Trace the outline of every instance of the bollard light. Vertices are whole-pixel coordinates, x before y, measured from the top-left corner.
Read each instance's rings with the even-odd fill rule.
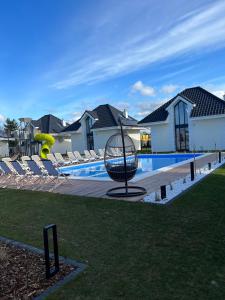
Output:
[[[219,151],[219,163],[221,163],[221,151]]]
[[[59,272],[60,269],[59,264],[58,244],[57,233],[57,229],[55,224],[52,224],[45,226],[43,229],[44,249],[45,257],[46,277],[46,279],[48,279],[55,275],[55,274]],[[51,270],[50,258],[49,249],[49,244],[48,233],[50,229],[52,229],[53,239],[54,258],[55,265],[53,270]]]
[[[160,187],[161,197],[161,199],[165,199],[166,197],[166,185],[164,185]]]
[[[194,170],[194,162],[190,162],[190,169],[191,177],[191,181],[194,181],[195,177]]]

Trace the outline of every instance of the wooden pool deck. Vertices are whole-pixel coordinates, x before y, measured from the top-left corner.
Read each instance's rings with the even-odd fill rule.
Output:
[[[75,179],[69,179],[65,180],[62,180],[60,185],[55,188],[52,192],[55,193],[82,196],[88,197],[107,198],[106,193],[109,189],[114,187],[121,186],[121,183],[116,183],[112,181],[89,180]],[[148,194],[152,192],[159,191],[160,186],[169,184],[173,182],[190,174],[190,163],[187,163],[177,167],[145,178],[134,183],[130,183],[129,185],[137,185],[146,188]],[[205,157],[200,158],[196,160],[196,170],[205,166],[210,162],[218,161],[218,153],[212,153]],[[23,186],[22,189],[34,190],[45,191],[49,191],[54,185],[46,181],[41,184],[34,184],[29,183]],[[120,200],[133,201],[142,201],[144,196],[132,198],[120,198]],[[6,187],[12,188],[16,188],[16,183],[12,182]],[[224,152],[221,157],[224,158]]]

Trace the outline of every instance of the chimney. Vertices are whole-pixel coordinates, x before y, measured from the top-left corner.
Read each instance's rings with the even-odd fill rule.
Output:
[[[225,93],[223,96],[223,100],[225,101]]]
[[[124,109],[123,114],[123,115],[127,120],[128,116],[128,113],[126,109]]]

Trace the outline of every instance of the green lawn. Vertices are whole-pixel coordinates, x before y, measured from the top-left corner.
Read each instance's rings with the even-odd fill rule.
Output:
[[[225,168],[221,168],[180,198],[167,207],[152,206],[148,204],[132,203],[108,200],[57,195],[48,193],[10,190],[0,190],[0,235],[16,239],[40,247],[42,246],[42,226],[48,223],[57,223],[59,232],[60,254],[86,262],[90,267],[74,281],[48,299],[169,299],[194,299],[211,300],[225,299]]]

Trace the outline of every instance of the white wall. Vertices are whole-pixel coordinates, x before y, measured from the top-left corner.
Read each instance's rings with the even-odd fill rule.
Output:
[[[127,133],[132,139],[134,143],[136,150],[141,150],[141,137],[140,130],[128,130]]]
[[[225,148],[225,117],[220,117],[218,118],[207,119],[201,120],[196,120],[192,119],[190,123],[191,123],[190,129],[189,132],[191,138],[190,143],[190,150],[196,149],[197,150],[224,150]]]
[[[105,148],[107,142],[110,136],[111,136],[114,134],[120,133],[120,129],[116,128],[116,129],[94,131],[94,146],[95,150],[99,149],[100,148]],[[136,130],[130,129],[129,130],[125,130],[125,133],[129,135],[133,141],[135,146],[136,150],[140,150],[141,149],[140,134],[140,130]]]
[[[180,96],[178,96],[167,109],[168,112],[168,116],[166,122],[152,125],[151,128],[151,139],[152,151],[155,152],[167,152],[171,151],[172,152],[176,151],[175,131],[174,114],[174,106],[181,100],[187,104],[187,110],[188,116],[190,116],[193,106],[191,103],[184,99]],[[191,122],[189,117],[189,132],[191,132],[192,126]],[[192,140],[191,133],[189,137],[191,143]]]
[[[67,137],[66,138],[62,136],[56,137],[58,136],[54,136],[55,140],[55,144],[53,146],[51,150],[51,152],[56,153],[54,152],[58,152],[62,154],[66,154],[69,150],[70,152],[72,148],[71,139]]]
[[[162,152],[175,151],[175,143],[174,141],[172,129],[170,125],[168,124],[158,124],[160,125],[155,125],[151,126],[151,141],[152,151],[155,152]]]
[[[105,146],[110,136],[112,136],[112,135],[120,132],[120,130],[116,128],[116,129],[101,130],[97,130],[93,131],[94,144],[94,148],[95,150],[105,148]],[[86,133],[85,129],[81,129],[79,133],[73,133],[71,134],[72,146],[72,151],[78,150],[79,152],[83,153],[84,150],[87,149]],[[134,143],[137,150],[140,150],[140,130],[128,130],[127,133],[132,139]]]
[[[192,151],[194,150],[198,151],[223,150],[225,149],[225,117],[220,117],[216,118],[214,117],[210,119],[205,118],[200,120],[189,119],[189,150]],[[170,123],[166,124],[151,125],[151,132],[152,152],[161,152],[174,151],[176,150],[175,143],[175,135],[174,122],[171,121]]]
[[[9,156],[9,152],[8,141],[0,141],[0,157],[2,157]]]
[[[94,131],[94,146],[95,150],[105,148],[105,146],[110,136],[119,132],[118,129],[113,129],[109,130],[104,130]]]
[[[72,133],[71,135],[72,147],[72,151],[78,151],[82,153],[83,153],[84,149],[88,148],[86,146],[85,134],[84,136],[82,133]]]

